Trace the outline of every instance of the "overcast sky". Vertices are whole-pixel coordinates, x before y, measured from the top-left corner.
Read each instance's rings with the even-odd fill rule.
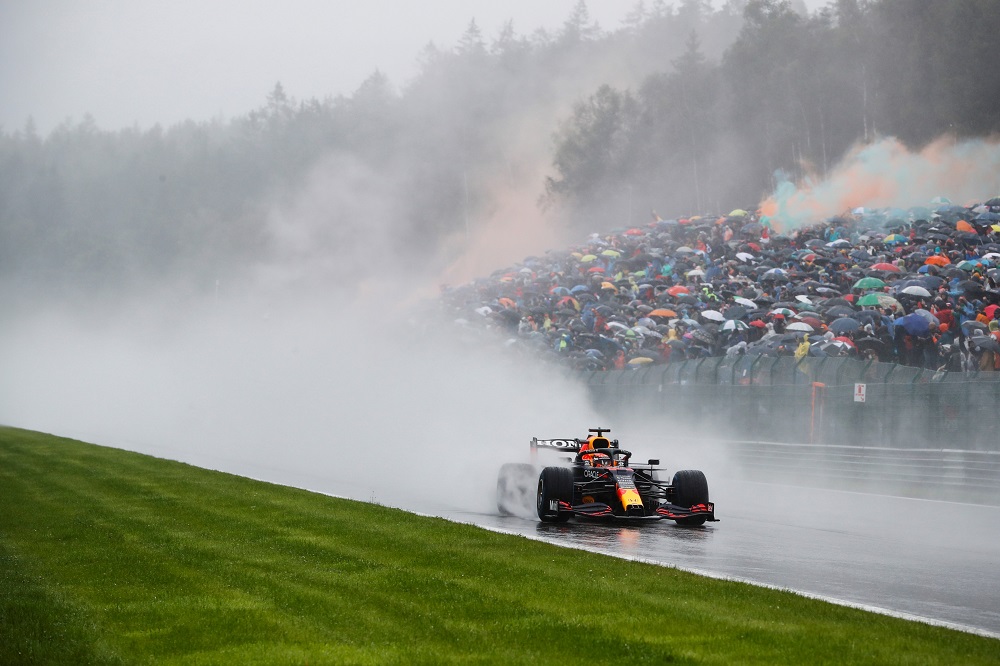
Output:
[[[76,122],[90,112],[102,129],[132,126],[170,125],[185,119],[231,118],[261,105],[277,80],[296,100],[351,93],[378,68],[399,88],[416,73],[416,54],[429,42],[450,48],[474,18],[489,42],[509,18],[519,34],[529,34],[538,28],[559,29],[577,0],[425,0],[421,3],[398,0],[281,0],[0,0],[0,124],[6,132],[22,128],[30,115],[43,135],[68,118]],[[607,30],[616,29],[635,2],[631,0],[587,0],[591,18]]]

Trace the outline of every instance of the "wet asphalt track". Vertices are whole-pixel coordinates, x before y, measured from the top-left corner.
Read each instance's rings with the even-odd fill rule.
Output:
[[[378,481],[378,477],[352,475],[339,477],[329,468],[318,474],[242,460],[163,450],[148,452],[267,481],[364,501],[369,501],[572,547],[671,566],[707,575],[793,590],[802,594],[1000,638],[1000,507],[917,499],[729,479],[710,474],[711,495],[719,522],[695,528],[680,527],[668,520],[636,526],[608,524],[542,524],[526,509],[524,517],[509,517],[434,500]],[[482,489],[492,498],[493,487]]]
[[[1000,637],[1000,507],[952,503],[725,480],[712,486],[718,521],[699,528],[682,528],[669,521],[633,527],[601,524],[541,524],[529,517],[517,518],[443,510],[431,513],[460,521],[574,547],[673,566],[705,574],[791,589],[802,593]]]

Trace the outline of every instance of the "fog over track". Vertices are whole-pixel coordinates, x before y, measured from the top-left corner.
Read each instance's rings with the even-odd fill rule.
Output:
[[[400,325],[405,310],[379,298],[358,302],[340,298],[293,297],[283,292],[280,297],[205,302],[166,309],[135,307],[124,313],[88,317],[53,311],[22,317],[5,328],[0,353],[0,422],[53,433],[327,493],[381,503],[573,546],[774,586],[1000,635],[1000,573],[1000,508],[909,499],[748,482],[711,445],[681,437],[681,424],[606,422],[589,406],[584,388],[546,367],[441,334],[436,323]],[[669,469],[699,467],[707,473],[721,522],[699,529],[678,528],[668,521],[642,528],[582,525],[548,526],[529,518],[503,518],[495,515],[494,492],[497,469],[502,462],[527,460],[529,437],[579,437],[596,425],[609,426],[638,460],[658,456]]]

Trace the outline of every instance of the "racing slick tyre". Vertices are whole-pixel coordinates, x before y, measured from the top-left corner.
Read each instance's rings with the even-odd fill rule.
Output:
[[[704,473],[698,470],[681,470],[675,473],[672,483],[674,490],[674,504],[684,508],[689,508],[695,505],[705,503],[709,501],[708,483]],[[678,525],[693,526],[703,525],[708,519],[704,516],[693,516],[674,520]]]
[[[502,466],[498,474],[496,494],[497,507],[500,514],[505,516],[530,514],[537,475],[536,469],[532,464],[522,463],[507,463]]]
[[[536,505],[537,513],[540,520],[544,522],[564,522],[570,519],[571,512],[559,512],[558,508],[553,509],[553,505],[557,507],[559,502],[573,503],[573,473],[571,469],[563,467],[545,467],[538,478]]]

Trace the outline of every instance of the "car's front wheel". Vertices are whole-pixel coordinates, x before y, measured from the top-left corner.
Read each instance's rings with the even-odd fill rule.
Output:
[[[686,508],[709,502],[709,493],[707,479],[701,470],[682,470],[675,473],[672,483],[674,491],[674,504],[681,507]],[[678,525],[693,526],[703,525],[707,521],[707,516],[692,516],[674,520]]]
[[[559,505],[561,501],[572,505],[573,497],[573,477],[572,470],[562,467],[545,467],[538,478],[536,505],[538,518],[544,522],[563,522],[569,519],[571,515],[569,511],[559,511]]]

